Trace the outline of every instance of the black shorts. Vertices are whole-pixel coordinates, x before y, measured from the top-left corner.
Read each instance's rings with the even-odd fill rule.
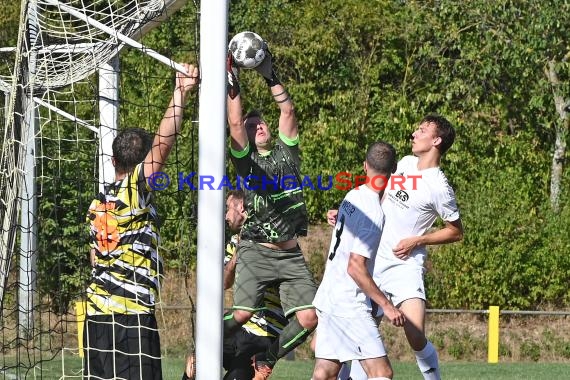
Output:
[[[160,342],[156,319],[153,314],[127,315],[114,314],[116,315],[108,315],[86,316],[83,340],[84,357],[83,370],[84,379],[113,379],[122,378],[132,380],[162,380]]]
[[[224,341],[223,356],[223,365],[227,372],[223,380],[251,380],[254,375],[252,364],[252,357],[256,354],[267,351],[268,347],[278,338],[257,335],[249,333],[245,329],[241,328],[237,333],[233,335],[226,341]]]

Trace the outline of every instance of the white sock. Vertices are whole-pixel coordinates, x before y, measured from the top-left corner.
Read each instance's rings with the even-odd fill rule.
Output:
[[[415,351],[416,358],[418,366],[425,380],[439,380],[441,379],[440,375],[437,352],[435,348],[432,343],[428,341],[425,347],[420,351]]]
[[[369,378],[368,380],[391,380],[390,378],[384,377],[377,377],[373,378]]]
[[[359,361],[360,360],[353,360],[350,366],[350,379],[353,380],[366,380],[369,378],[368,377]]]

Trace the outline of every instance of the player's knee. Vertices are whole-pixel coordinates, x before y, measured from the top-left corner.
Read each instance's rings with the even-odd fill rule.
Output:
[[[317,325],[317,317],[315,309],[305,309],[307,310],[302,310],[297,312],[296,315],[300,325],[304,328],[309,330],[313,330]]]
[[[253,313],[245,310],[234,310],[233,315],[233,316],[236,321],[237,322],[242,325],[246,323],[253,315]]]
[[[406,323],[404,326],[405,334],[411,348],[416,351],[420,351],[425,347],[427,343],[427,339],[424,332],[420,329],[413,325]]]
[[[408,336],[408,341],[410,345],[411,348],[415,351],[419,351],[423,350],[428,342],[427,338],[423,334],[421,335],[414,335]]]
[[[379,366],[378,365],[372,368],[368,367],[367,371],[370,371],[369,375],[367,375],[369,380],[388,379],[392,379],[394,374],[390,362],[386,360],[381,362]],[[351,370],[351,376],[353,373]],[[356,375],[359,372],[355,372]]]
[[[314,371],[312,375],[311,380],[335,380],[336,378],[337,377],[330,373],[329,372],[326,368],[315,366]]]
[[[392,369],[389,365],[387,368],[383,368],[381,372],[375,376],[373,376],[368,378],[369,380],[392,379],[394,374]]]

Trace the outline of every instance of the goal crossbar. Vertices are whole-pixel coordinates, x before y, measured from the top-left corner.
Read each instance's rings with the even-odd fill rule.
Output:
[[[76,9],[57,0],[46,0],[46,3],[57,6],[64,11],[77,18],[86,22],[90,25],[114,37],[118,40],[132,47],[137,49],[162,63],[163,63],[173,68],[182,73],[187,73],[183,66],[160,54],[152,49],[147,47],[135,40],[113,29],[90,17]]]

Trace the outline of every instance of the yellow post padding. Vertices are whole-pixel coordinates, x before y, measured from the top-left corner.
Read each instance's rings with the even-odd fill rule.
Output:
[[[488,333],[488,363],[498,363],[499,345],[499,306],[489,306],[489,322]]]
[[[86,312],[86,301],[76,301],[75,306],[77,322],[78,340],[79,356],[82,357],[84,356],[83,347],[83,336],[84,324]]]

